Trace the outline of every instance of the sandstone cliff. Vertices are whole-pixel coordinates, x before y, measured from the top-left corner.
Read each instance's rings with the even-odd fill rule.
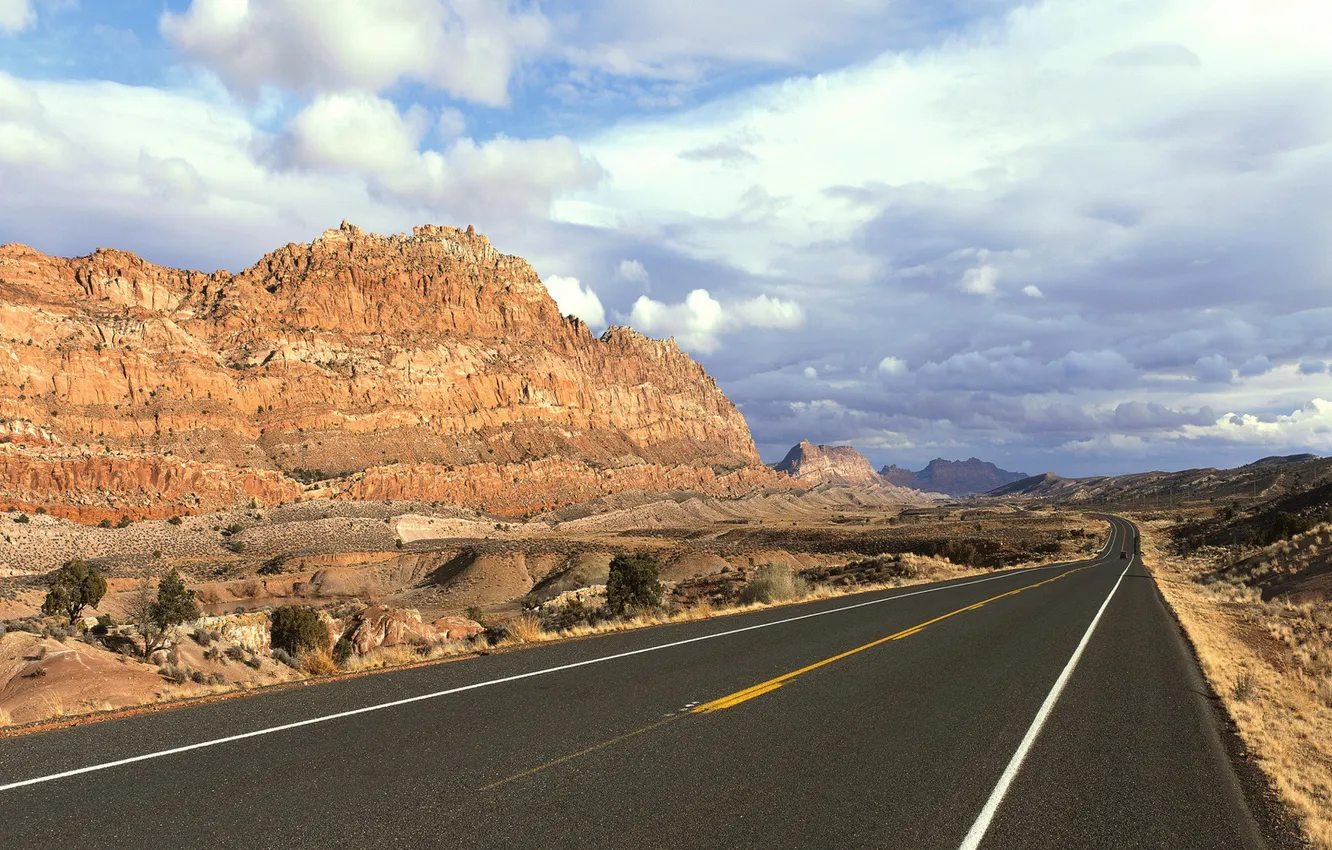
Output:
[[[138,518],[307,499],[424,499],[518,514],[630,489],[691,489],[722,496],[791,483],[761,465],[744,419],[700,366],[669,341],[651,340],[627,328],[612,328],[598,339],[576,318],[562,317],[533,269],[521,258],[501,254],[472,229],[420,226],[410,235],[374,236],[346,223],[311,243],[281,247],[240,274],[185,271],[157,266],[128,253],[106,249],[75,259],[52,258],[20,245],[0,245],[0,503],[90,521],[127,515]]]
[[[833,484],[875,486],[885,483],[875,471],[869,461],[852,446],[839,446],[813,445],[809,440],[804,440],[791,449],[782,461],[773,468],[798,480],[816,484]]]

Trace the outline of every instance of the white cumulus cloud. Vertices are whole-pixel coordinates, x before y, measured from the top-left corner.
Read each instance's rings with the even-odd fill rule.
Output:
[[[476,208],[545,215],[554,197],[567,190],[595,185],[603,173],[596,162],[584,156],[576,144],[566,137],[526,140],[501,136],[479,144],[467,137],[459,138],[440,149],[420,149],[433,124],[429,112],[418,105],[401,112],[394,103],[372,94],[352,91],[320,94],[289,122],[272,147],[274,160],[280,167],[315,170],[353,171],[365,177],[372,193],[401,201],[449,205],[462,212]]]
[[[1022,288],[1022,292],[1029,297],[1036,298],[1043,298],[1044,294],[1040,288],[1034,285],[1028,285]]]
[[[771,298],[765,294],[745,301],[731,302],[726,305],[712,297],[706,289],[694,289],[680,304],[668,304],[642,295],[634,302],[629,318],[630,324],[645,334],[674,336],[684,349],[709,354],[720,347],[720,336],[747,327],[789,330],[803,326],[804,314],[798,304]]]
[[[634,283],[646,286],[651,279],[644,265],[636,259],[622,259],[618,265],[616,274],[618,278],[627,282]]]
[[[959,285],[963,291],[974,294],[992,294],[996,292],[996,286],[999,276],[998,268],[987,264],[965,270]]]
[[[0,0],[0,32],[18,32],[32,25],[36,19],[30,0]]]
[[[550,37],[550,25],[537,9],[519,9],[506,0],[349,0],[193,0],[183,13],[164,11],[158,22],[163,37],[186,55],[214,71],[229,87],[252,94],[265,85],[304,91],[351,89],[382,90],[402,80],[417,81],[463,99],[494,105],[507,104],[509,80],[523,57],[542,48]]]
[[[877,371],[882,374],[891,376],[902,375],[907,372],[907,365],[905,361],[893,356],[886,356],[878,364]]]
[[[583,285],[577,278],[553,275],[546,278],[545,286],[563,314],[576,316],[593,328],[603,328],[607,325],[604,308],[599,298],[590,286]]]

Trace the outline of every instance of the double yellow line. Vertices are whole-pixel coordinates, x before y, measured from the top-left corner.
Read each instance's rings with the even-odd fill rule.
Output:
[[[1068,570],[1051,578],[1012,590],[955,610],[887,636],[827,658],[742,690],[700,705],[692,709],[692,713],[705,714],[732,707],[772,691],[803,674],[891,641],[900,640],[918,633],[929,626],[960,614],[975,610],[987,604],[1052,582],[1088,567],[1084,566]]]

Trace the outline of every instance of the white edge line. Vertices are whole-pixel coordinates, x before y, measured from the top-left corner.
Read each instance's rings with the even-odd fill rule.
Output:
[[[938,591],[978,584],[1038,571],[1070,566],[1076,561],[1012,571],[972,581],[949,584],[806,614],[586,660],[470,684],[294,722],[78,768],[0,785],[0,792],[7,791],[177,754],[391,708],[458,693],[605,662],[788,623]],[[1108,553],[1115,536],[1112,529],[1102,556]]]
[[[1125,575],[1135,559],[1130,559],[1130,563],[1121,574],[1088,627],[1081,640],[1046,698],[979,815],[960,845],[960,850],[978,850],[992,820],[1020,769],[1031,747],[1037,738],[1089,641],[1094,630]]]

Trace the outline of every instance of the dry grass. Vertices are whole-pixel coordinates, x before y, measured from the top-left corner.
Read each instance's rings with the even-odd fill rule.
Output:
[[[0,707],[0,727],[12,725],[12,717],[8,711]]]
[[[342,667],[342,672],[352,673],[400,666],[473,653],[476,648],[471,641],[457,640],[443,642],[421,647],[405,644],[375,648],[364,656],[353,656],[345,661]]]
[[[532,643],[550,639],[551,635],[543,629],[542,622],[538,616],[531,612],[525,612],[506,623],[506,631],[512,639],[520,643]]]
[[[311,676],[328,675],[338,672],[338,667],[327,650],[313,650],[302,654],[300,660],[300,667],[303,672]]]
[[[1226,583],[1205,583],[1201,580],[1217,566],[1203,557],[1181,558],[1165,550],[1167,521],[1141,522],[1144,553],[1164,595],[1195,645],[1203,670],[1266,775],[1300,819],[1308,838],[1318,847],[1332,850],[1332,606],[1265,604],[1253,589]]]

